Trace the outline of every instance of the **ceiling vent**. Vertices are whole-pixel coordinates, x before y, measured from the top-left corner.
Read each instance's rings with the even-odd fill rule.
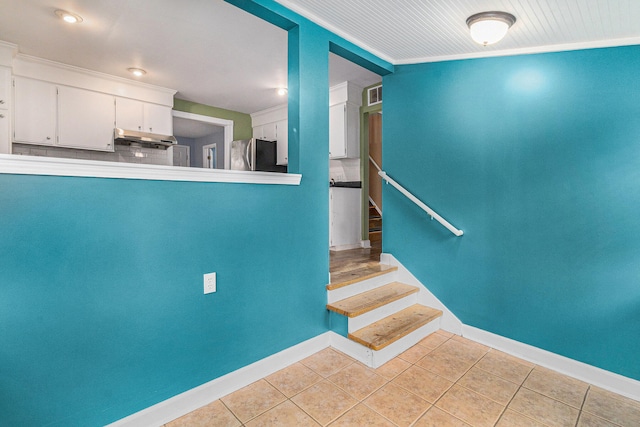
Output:
[[[382,103],[382,85],[378,85],[367,90],[367,105],[370,106],[380,104]]]

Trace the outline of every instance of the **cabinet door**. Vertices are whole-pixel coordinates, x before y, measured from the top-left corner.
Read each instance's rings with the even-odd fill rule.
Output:
[[[118,98],[116,100],[116,127],[127,130],[138,131],[143,131],[144,119],[144,103],[140,101],[126,98]]]
[[[329,156],[333,159],[342,158],[346,157],[346,104],[342,103],[330,107],[329,116],[330,117],[329,124]]]
[[[58,87],[58,139],[57,144],[61,146],[102,151],[113,151],[113,139],[115,123],[115,101],[113,96],[101,93],[71,87],[62,86]]]
[[[8,154],[10,151],[10,144],[9,123],[11,111],[10,105],[11,83],[11,69],[7,67],[0,67],[0,154]]]
[[[10,110],[11,80],[11,69],[7,67],[0,66],[0,110]]]
[[[164,135],[173,135],[173,119],[171,111],[171,107],[156,104],[144,103],[144,131]]]
[[[288,165],[288,121],[287,119],[276,122],[276,129],[277,151],[277,165]]]
[[[8,110],[0,109],[0,154],[8,154],[10,151],[9,119]]]
[[[261,126],[255,126],[254,125],[252,134],[253,138],[258,139],[264,139],[264,126],[260,125]]]
[[[57,98],[56,85],[49,83],[25,78],[15,77],[14,82],[14,142],[44,145],[54,145],[56,133],[56,106]]]
[[[262,137],[259,139],[263,139],[269,141],[276,141],[277,139],[277,127],[276,122],[272,122],[274,123],[269,123],[262,125]]]

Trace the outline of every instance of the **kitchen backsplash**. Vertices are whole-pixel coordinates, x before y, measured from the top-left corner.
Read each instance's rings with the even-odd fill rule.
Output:
[[[167,150],[148,148],[131,145],[115,145],[115,152],[103,152],[77,149],[21,144],[14,143],[12,149],[13,154],[50,157],[80,159],[105,161],[131,163],[163,165],[173,165],[173,157],[170,156],[171,150]]]
[[[360,172],[360,158],[348,158],[346,159],[342,159],[330,160],[330,178],[337,182],[342,181],[361,181]]]

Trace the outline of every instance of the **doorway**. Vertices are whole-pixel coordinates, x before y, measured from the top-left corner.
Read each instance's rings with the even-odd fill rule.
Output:
[[[207,144],[202,147],[203,151],[202,160],[203,158],[203,168],[216,169],[218,164],[217,149],[217,142],[212,144]]]
[[[234,124],[232,120],[178,111],[173,110],[174,123],[174,135],[178,140],[179,144],[190,146],[192,155],[190,167],[196,167],[222,169],[230,169],[230,162],[231,144],[233,140]],[[205,154],[203,147],[215,145],[215,155],[211,158],[217,161],[210,166],[207,157],[211,154],[210,151]]]

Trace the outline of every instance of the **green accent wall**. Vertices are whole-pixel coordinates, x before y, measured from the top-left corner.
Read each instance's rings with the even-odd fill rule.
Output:
[[[234,132],[233,139],[236,140],[250,139],[252,136],[252,124],[250,115],[243,113],[183,100],[175,98],[173,110],[179,111],[207,116],[230,120],[234,121]]]

